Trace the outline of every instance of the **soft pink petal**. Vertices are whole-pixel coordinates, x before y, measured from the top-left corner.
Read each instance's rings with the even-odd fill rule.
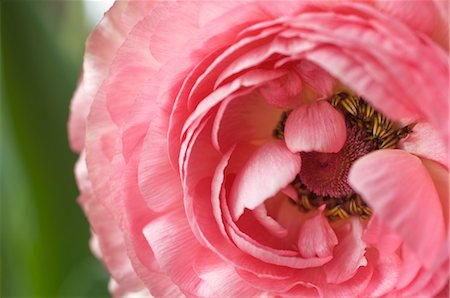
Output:
[[[282,141],[273,141],[264,145],[259,149],[255,153],[246,164],[236,178],[231,191],[230,198],[231,213],[234,219],[238,219],[243,212],[245,208],[253,209],[270,197],[274,195],[294,179],[296,175],[300,170],[301,162],[299,155],[291,153],[286,147]]]
[[[296,69],[300,75],[301,79],[310,86],[318,93],[323,97],[327,97],[331,96],[334,87],[336,83],[336,79],[331,76],[325,71],[313,63],[306,60],[302,60],[296,65]]]
[[[354,297],[364,297],[362,294],[368,286],[372,278],[374,271],[373,267],[370,263],[365,266],[358,268],[352,277],[348,280],[344,282],[336,284],[330,283],[325,281],[317,286],[317,288],[322,297],[337,297],[341,298]]]
[[[86,43],[86,50],[85,59],[83,65],[83,73],[80,79],[79,85],[75,93],[71,103],[71,112],[68,126],[69,130],[69,136],[72,148],[77,151],[81,151],[84,145],[86,121],[92,102],[99,88],[106,76],[117,51],[127,36],[130,30],[153,8],[154,4],[150,2],[144,3],[129,3],[120,1],[115,3],[89,37]],[[138,5],[138,10],[134,9]],[[120,21],[126,19],[129,21]]]
[[[147,16],[135,25],[133,29],[129,32],[127,37],[117,52],[111,64],[108,75],[104,82],[106,91],[105,92],[107,99],[106,103],[112,119],[117,125],[121,125],[128,115],[130,109],[136,99],[141,92],[149,78],[155,75],[156,71],[160,68],[160,65],[151,54],[148,49],[149,45],[149,39],[152,33],[151,29],[154,25],[154,17]]]
[[[376,5],[380,10],[398,20],[402,21],[411,28],[415,30],[420,31],[427,34],[431,33],[436,25],[437,12],[432,1],[377,1]]]
[[[229,97],[222,102],[215,117],[212,135],[212,144],[220,151],[225,152],[230,149],[233,145],[243,142],[250,142],[271,139],[273,130],[276,126],[280,118],[279,111],[270,107],[265,101],[258,97],[256,91],[239,97]]]
[[[431,271],[422,269],[418,275],[412,283],[407,287],[398,291],[399,296],[406,297],[434,297],[442,291],[448,285],[449,281],[449,265],[448,261],[447,261],[434,271]]]
[[[400,148],[405,150],[415,155],[436,161],[448,167],[449,161],[447,148],[439,135],[437,130],[427,123],[419,123],[414,126],[413,131],[408,137],[400,142]]]
[[[141,155],[141,161],[139,164],[139,187],[142,195],[151,209],[158,212],[172,208],[176,205],[181,204],[182,192],[181,181],[177,171],[171,167],[169,160],[166,144],[166,140],[168,113],[162,108],[154,116],[146,137]]]
[[[328,262],[332,257],[318,258],[320,257],[304,258],[299,256],[296,251],[290,250],[285,250],[269,247],[258,242],[253,239],[248,235],[242,232],[239,228],[233,221],[225,204],[223,204],[222,207],[227,225],[227,231],[230,237],[239,249],[248,254],[258,259],[267,263],[286,267],[299,269],[308,268],[312,268],[320,266]]]
[[[396,286],[397,289],[402,289],[409,285],[414,279],[422,268],[422,264],[421,263],[414,254],[414,252],[406,246],[404,244],[401,249],[402,265],[400,268],[400,272],[398,280]]]
[[[444,240],[444,222],[441,204],[432,180],[422,163],[418,158],[403,151],[387,149],[373,152],[356,161],[349,172],[349,181],[351,185],[364,199],[379,217],[391,228],[403,238],[405,242],[417,255],[421,262],[427,266],[431,265],[435,260]]]
[[[432,39],[441,46],[444,50],[448,52],[449,48],[449,11],[449,5],[448,1],[434,0],[434,4],[438,13],[437,21],[434,32],[431,35]]]
[[[392,291],[396,286],[399,275],[399,269],[401,265],[400,258],[395,254],[387,255],[382,257],[377,255],[377,260],[374,253],[369,255],[369,262],[373,263],[374,271],[370,282],[368,286],[363,295],[365,297],[379,297],[384,295]]]
[[[270,233],[279,238],[286,237],[288,233],[288,231],[275,220],[267,214],[267,211],[265,207],[264,203],[255,208],[253,211],[253,214],[260,224],[266,228]]]
[[[300,100],[299,96],[301,91],[302,83],[300,77],[294,72],[289,72],[284,76],[269,82],[260,87],[259,91],[263,98],[272,106],[276,108],[291,108],[295,107],[299,104]]]
[[[185,202],[184,206],[187,213],[195,215],[188,218],[193,231],[199,242],[208,247],[223,258],[227,259],[232,263],[239,268],[246,268],[252,272],[256,272],[259,274],[268,274],[278,276],[292,273],[290,271],[275,265],[266,263],[251,256],[241,249],[236,246],[229,238],[229,232],[220,231],[227,226],[225,222],[233,224],[233,228],[239,233],[239,237],[247,237],[245,241],[255,246],[260,247],[261,245],[244,235],[232,222],[229,212],[222,183],[225,176],[221,173],[224,169],[236,171],[238,167],[237,164],[241,165],[248,159],[244,156],[249,156],[253,149],[248,152],[247,146],[237,146],[232,156],[233,160],[229,161],[227,156],[220,160],[211,163],[210,167],[218,164],[213,182],[210,177],[198,178],[194,171],[189,170],[194,164],[188,164],[198,159],[195,156],[211,149],[211,143],[202,143],[201,140],[210,135],[210,130],[206,129],[192,140],[193,145],[188,156],[186,163],[189,165],[186,170],[186,183]],[[273,251],[284,253],[269,247],[269,254],[273,254]],[[296,253],[293,251],[289,251],[290,256]],[[213,168],[210,173],[214,172]]]
[[[229,96],[241,89],[250,88],[255,88],[266,82],[283,76],[286,72],[277,70],[251,70],[229,83],[218,88],[204,98],[189,116],[183,126],[182,135],[186,132],[190,125],[200,118],[204,117],[208,111],[209,111]]]
[[[96,250],[97,257],[101,258],[111,274],[116,284],[115,291],[111,293],[119,292],[123,293],[137,291],[144,287],[143,283],[138,277],[133,268],[127,254],[124,236],[118,226],[113,217],[100,202],[95,199],[88,177],[84,154],[82,154],[76,166],[76,173],[81,194],[78,200],[87,216],[93,230],[93,237],[94,241],[91,242]]]
[[[432,179],[441,203],[445,221],[447,226],[449,222],[449,216],[450,184],[450,177],[448,169],[443,166],[442,165],[431,160],[425,159],[421,159]]]
[[[171,3],[169,2],[160,13],[162,14],[161,19],[155,24],[154,33],[150,39],[150,51],[160,63],[164,63],[177,55],[179,55],[181,50],[184,50],[183,45],[197,32],[200,7],[201,2],[185,2]]]
[[[298,248],[301,255],[305,257],[312,257],[316,256],[321,257],[326,257],[332,255],[333,249],[338,242],[336,235],[323,215],[322,212],[318,212],[315,216],[306,221],[302,226],[300,230],[298,242]]]
[[[194,269],[200,278],[208,283],[208,285],[212,287],[219,297],[251,297],[260,295],[263,293],[258,289],[254,288],[251,284],[242,279],[237,273],[234,267],[220,258],[212,252],[206,249],[202,249],[195,258],[194,263]]]
[[[402,242],[402,239],[388,227],[386,225],[377,215],[373,215],[370,220],[365,229],[363,235],[363,239],[367,244],[371,245],[376,248],[381,257],[393,254],[400,246]]]
[[[199,296],[209,296],[214,295],[214,291],[203,281],[198,276],[195,272],[192,264],[185,262],[198,252],[201,247],[189,228],[189,224],[185,216],[184,211],[180,209],[163,215],[159,218],[151,222],[144,228],[143,232],[155,255],[157,261],[163,270],[184,293]]]
[[[346,231],[345,235],[339,242],[333,252],[334,258],[328,263],[324,267],[327,282],[332,283],[341,283],[350,279],[356,274],[359,267],[367,265],[366,259],[364,256],[366,245],[362,239],[363,228],[359,220],[355,218],[351,220],[351,231]]]
[[[290,113],[285,125],[285,138],[286,144],[290,151],[295,152],[303,152],[315,151],[331,153],[332,152],[338,152],[343,146],[346,140],[346,129],[345,120],[342,114],[331,106],[327,101],[320,101],[305,105],[300,106]]]

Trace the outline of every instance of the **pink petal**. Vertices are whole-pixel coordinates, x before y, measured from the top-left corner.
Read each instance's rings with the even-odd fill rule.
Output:
[[[404,288],[410,284],[418,274],[422,267],[422,265],[414,254],[412,250],[407,247],[408,246],[403,245],[401,249],[402,262],[402,266],[400,268],[400,274],[396,286],[397,289],[401,289]]]
[[[411,284],[407,287],[398,291],[399,296],[404,297],[435,297],[440,291],[444,290],[449,281],[449,264],[448,259],[445,263],[434,271],[425,270],[422,268],[417,276]]]
[[[336,235],[323,215],[322,212],[318,212],[315,216],[306,221],[302,226],[300,230],[298,242],[298,248],[301,255],[305,257],[326,257],[332,255],[333,249],[338,242]]]
[[[253,210],[253,214],[258,221],[263,226],[272,234],[277,237],[282,238],[287,236],[288,235],[288,231],[275,220],[267,214],[267,210],[265,207],[264,203],[257,207]]]
[[[104,82],[106,89],[105,93],[107,98],[106,103],[112,119],[119,127],[128,115],[130,109],[146,83],[150,77],[154,76],[160,65],[151,54],[148,49],[149,45],[149,39],[152,32],[148,29],[155,25],[152,11],[152,15],[145,18],[136,24],[133,29],[129,32],[127,37],[117,52],[111,64],[108,75]]]
[[[301,79],[310,86],[323,97],[327,97],[331,96],[334,87],[336,83],[336,79],[334,78],[324,70],[315,64],[306,60],[302,60],[296,65],[296,69],[300,75]]]
[[[326,280],[330,283],[341,283],[350,279],[356,274],[359,267],[367,265],[367,262],[364,256],[366,245],[362,239],[362,234],[363,230],[359,219],[351,219],[351,231],[345,231],[345,236],[340,240],[333,253],[334,257],[331,261],[324,266],[324,270],[326,274]]]
[[[303,151],[307,152],[312,151],[327,152],[325,153],[337,152],[342,148],[346,140],[346,129],[345,120],[342,114],[331,106],[327,101],[319,101],[308,105],[302,105],[291,112],[286,122],[285,131],[285,138],[286,144],[290,151],[295,152],[299,152]]]
[[[159,13],[162,14],[161,19],[155,24],[154,33],[150,39],[149,47],[151,52],[160,63],[166,63],[169,59],[174,57],[180,53],[180,50],[184,50],[183,46],[198,30],[198,24],[200,3],[194,2],[180,2],[182,3],[170,4],[166,4]]]
[[[243,142],[248,142],[266,140],[272,138],[273,130],[276,126],[280,118],[280,112],[274,109],[257,95],[257,91],[237,97],[229,97],[222,102],[215,116],[212,137],[212,141],[217,150],[225,152],[234,145]]]
[[[260,93],[267,103],[276,108],[292,108],[298,105],[300,101],[299,95],[301,91],[302,86],[300,77],[294,72],[288,72],[285,76],[268,82],[259,88]]]
[[[437,130],[427,123],[419,123],[414,126],[413,131],[408,137],[400,142],[400,148],[405,150],[415,155],[436,161],[448,167],[449,162],[447,149],[444,143],[439,135]]]
[[[449,215],[450,185],[449,187],[450,181],[449,172],[447,168],[438,163],[431,160],[425,159],[420,159],[428,171],[432,179],[441,203],[445,221],[448,226],[449,220]]]
[[[96,250],[97,257],[101,258],[116,282],[116,287],[114,292],[123,292],[123,293],[136,291],[142,289],[144,285],[135,272],[126,251],[125,238],[117,223],[115,222],[112,214],[108,212],[106,208],[96,199],[92,191],[83,154],[82,154],[76,166],[76,172],[79,186],[82,193],[78,200],[87,216],[93,230],[93,240],[91,243]]]
[[[384,295],[392,291],[396,286],[399,275],[399,269],[401,265],[401,262],[399,258],[396,254],[392,254],[384,257],[378,256],[377,261],[373,255],[375,255],[370,253],[368,262],[374,263],[374,271],[370,283],[362,296],[367,297],[379,297]]]
[[[373,215],[370,220],[365,230],[364,229],[363,239],[367,244],[371,245],[376,248],[381,257],[393,254],[399,248],[402,243],[402,239],[388,227],[380,219],[377,215]]]
[[[405,242],[417,255],[420,260],[427,266],[433,264],[444,240],[444,222],[441,205],[432,180],[422,163],[418,158],[403,151],[387,149],[373,152],[356,161],[349,172],[349,183],[364,199],[379,217],[391,228],[402,237]]]
[[[97,93],[99,88],[106,76],[117,51],[127,36],[130,31],[142,18],[146,14],[154,7],[154,3],[149,2],[145,3],[133,3],[117,2],[113,6],[105,15],[105,16],[89,37],[86,43],[86,50],[85,59],[83,65],[83,72],[78,86],[71,103],[71,112],[68,126],[69,130],[69,136],[72,148],[76,151],[81,151],[84,145],[86,121],[93,100]],[[126,18],[131,22],[122,22],[121,20]],[[133,9],[137,7],[138,5],[139,9]]]
[[[177,171],[171,167],[169,160],[166,144],[167,123],[168,113],[162,109],[154,115],[144,143],[142,152],[140,157],[141,161],[138,166],[138,180],[140,191],[148,206],[154,211],[159,212],[173,208],[174,206],[182,203],[181,199],[183,192],[181,185],[181,181]]]
[[[282,141],[271,141],[258,149],[246,164],[236,178],[231,191],[230,198],[230,202],[231,214],[236,221],[244,211],[245,208],[254,209],[265,200],[275,194],[293,180],[300,170],[301,163],[300,156],[289,151]]]
[[[232,220],[228,210],[224,203],[222,207],[227,225],[227,231],[230,237],[239,249],[248,254],[258,259],[267,263],[291,268],[301,269],[318,267],[328,262],[332,257],[319,258],[317,257],[309,258],[301,258],[294,250],[285,250],[273,248],[259,243],[246,234],[241,231]]]
[[[348,280],[344,282],[337,284],[330,283],[325,281],[317,286],[317,288],[322,297],[339,297],[343,298],[352,297],[366,297],[362,295],[368,286],[372,278],[374,270],[372,265],[370,263],[365,266],[357,269],[353,276]]]
[[[143,233],[151,247],[161,268],[180,288],[184,293],[199,296],[209,296],[214,295],[214,291],[203,281],[197,275],[194,270],[193,265],[186,262],[201,249],[199,242],[195,238],[191,231],[183,210],[180,209],[163,215],[159,218],[151,222],[144,228]]]
[[[198,275],[202,280],[206,281],[208,285],[212,287],[219,297],[251,297],[263,294],[260,290],[253,287],[239,276],[233,265],[226,262],[214,253],[207,249],[202,249],[195,258],[194,263],[194,269]]]
[[[380,10],[398,20],[402,21],[411,28],[418,31],[428,34],[432,32],[436,24],[436,12],[433,1],[377,1],[376,5]]]

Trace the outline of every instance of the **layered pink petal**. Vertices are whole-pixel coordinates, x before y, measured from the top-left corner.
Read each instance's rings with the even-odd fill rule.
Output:
[[[318,93],[323,97],[327,98],[327,97],[331,96],[334,87],[336,83],[336,79],[331,76],[325,71],[313,63],[309,61],[305,60],[301,60],[295,67],[297,71],[300,75],[301,79],[310,86]]]
[[[259,90],[260,93],[267,103],[276,108],[292,108],[298,105],[300,100],[299,96],[301,91],[302,83],[300,77],[294,72],[288,72],[286,75],[278,79],[271,81],[262,86]]]
[[[447,148],[445,144],[439,135],[437,130],[427,123],[419,123],[414,126],[413,131],[405,140],[400,141],[400,148],[405,150],[415,155],[436,161],[448,167],[449,161]]]
[[[383,257],[378,256],[378,257],[372,256],[376,253],[372,253],[369,257],[369,262],[374,264],[374,271],[370,283],[365,291],[363,296],[368,297],[379,297],[387,294],[393,290],[396,286],[397,281],[399,276],[399,269],[401,265],[400,258],[395,254],[388,255]]]
[[[83,65],[83,73],[80,79],[79,85],[75,93],[71,103],[71,112],[68,126],[71,145],[74,150],[79,152],[83,149],[86,130],[86,120],[93,100],[99,88],[106,76],[117,51],[125,39],[132,28],[153,8],[154,3],[150,2],[135,3],[117,2],[113,6],[105,15],[105,16],[89,37],[86,43],[86,50],[85,59]]]
[[[345,120],[342,114],[331,106],[327,101],[319,101],[317,102],[300,106],[290,113],[286,123],[284,132],[286,144],[291,152],[304,152],[315,151],[331,153],[332,152],[337,152],[344,146],[346,139],[346,129]]]
[[[413,29],[427,34],[431,33],[436,25],[437,13],[433,1],[377,1],[376,6],[383,12],[393,17],[398,20],[400,20]]]
[[[201,3],[197,2],[181,2],[176,3],[169,3],[164,5],[160,13],[162,16],[160,20],[155,24],[154,32],[150,39],[149,47],[150,51],[160,63],[165,63],[170,59],[180,54],[180,50],[184,50],[182,46],[198,31],[198,22]]]
[[[442,210],[447,227],[448,226],[449,220],[449,216],[450,184],[450,177],[448,169],[440,164],[430,160],[425,159],[421,159],[428,172],[431,177],[440,200],[442,206]],[[448,227],[447,231],[448,233]]]
[[[275,236],[279,238],[285,237],[288,235],[288,231],[275,220],[267,214],[267,211],[264,204],[261,204],[253,210],[253,213],[255,217],[259,222],[262,226],[263,226],[271,233]]]
[[[406,244],[414,251],[421,262],[427,266],[431,266],[435,260],[440,248],[444,243],[445,235],[444,222],[441,204],[432,180],[421,161],[416,157],[400,150],[379,150],[371,153],[356,161],[349,172],[349,181],[355,191],[361,194],[364,199],[379,217],[391,228],[402,237]]]
[[[164,215],[148,224],[142,231],[155,254],[156,259],[162,269],[180,288],[185,293],[197,296],[214,296],[215,294],[212,288],[199,278],[195,271],[192,263],[187,265],[186,260],[190,259],[201,247],[195,238],[190,229],[183,210],[175,210]]]
[[[230,149],[233,145],[243,142],[259,142],[264,141],[272,137],[273,130],[279,120],[279,111],[270,107],[267,103],[258,96],[256,92],[252,92],[238,97],[229,97],[222,102],[215,117],[211,141],[218,150],[225,152]]]
[[[351,226],[346,228],[350,228],[350,231],[346,230],[345,234],[336,247],[333,252],[334,258],[328,263],[324,267],[327,282],[332,283],[341,283],[346,281],[353,277],[356,274],[359,267],[368,265],[365,257],[364,257],[366,245],[362,239],[363,228],[359,220],[355,218],[351,220]]]
[[[233,185],[230,196],[230,203],[231,213],[234,219],[238,219],[243,213],[245,208],[254,209],[265,200],[274,195],[292,181],[300,170],[301,164],[300,156],[289,151],[282,141],[273,141],[264,145],[259,149],[255,153],[245,165],[236,178]]]
[[[142,195],[151,209],[157,212],[168,210],[178,205],[182,204],[182,197],[183,191],[181,187],[181,180],[176,170],[171,167],[166,145],[166,137],[168,116],[168,112],[162,107],[157,115],[154,116],[146,137],[141,155],[141,161],[139,164],[139,187]]]
[[[301,255],[305,257],[312,257],[316,256],[321,257],[326,257],[332,255],[333,249],[338,242],[336,235],[323,215],[322,212],[318,212],[315,216],[306,221],[301,227],[298,242],[298,248]]]
[[[402,239],[388,227],[386,225],[377,215],[373,215],[370,220],[364,231],[362,239],[367,243],[375,247],[381,257],[388,255],[394,254],[395,252],[400,246],[402,242]]]
[[[249,297],[258,296],[263,294],[260,290],[255,288],[249,283],[242,279],[238,274],[232,264],[227,263],[218,257],[217,255],[206,249],[202,249],[195,258],[194,263],[194,269],[200,278],[204,280],[212,287],[219,297],[224,297],[228,296],[233,297]]]
[[[102,88],[105,90],[107,108],[114,123],[120,126],[127,117],[131,107],[140,93],[141,93],[150,77],[154,76],[159,69],[160,65],[151,54],[148,49],[149,45],[149,39],[152,33],[151,29],[154,27],[155,17],[146,16],[133,27],[120,47],[111,63],[109,71]]]
[[[138,277],[132,268],[131,263],[127,254],[124,236],[118,226],[113,217],[104,207],[100,202],[95,199],[88,177],[87,170],[84,158],[84,154],[82,154],[80,159],[77,164],[76,171],[79,187],[81,191],[79,202],[87,216],[93,230],[93,242],[97,256],[102,259],[115,281],[115,289],[114,293],[121,293],[138,291],[144,288],[142,281]]]
[[[414,279],[418,274],[422,267],[422,264],[414,254],[414,252],[406,246],[404,244],[401,249],[402,262],[402,266],[400,268],[400,272],[399,277],[397,281],[396,288],[398,289],[402,289],[409,285]]]

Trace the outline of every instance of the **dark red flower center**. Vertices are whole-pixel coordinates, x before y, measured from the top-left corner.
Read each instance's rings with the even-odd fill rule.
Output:
[[[348,183],[348,175],[350,168],[354,161],[373,150],[371,144],[366,139],[366,134],[356,127],[349,127],[347,130],[347,139],[345,145],[339,152],[335,153],[307,152],[301,154],[302,160],[302,168],[300,172],[300,179],[307,189],[319,196],[342,197],[351,195],[354,192]]]

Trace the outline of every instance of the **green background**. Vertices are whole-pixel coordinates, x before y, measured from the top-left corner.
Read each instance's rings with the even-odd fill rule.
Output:
[[[83,14],[83,1],[35,1],[11,0],[1,2],[1,141],[0,145],[1,187],[1,297],[98,297],[107,296],[107,274],[100,263],[91,254],[88,247],[89,227],[76,201],[78,194],[73,175],[73,167],[77,156],[69,150],[66,128],[70,101],[81,69],[84,43],[90,29]]]

